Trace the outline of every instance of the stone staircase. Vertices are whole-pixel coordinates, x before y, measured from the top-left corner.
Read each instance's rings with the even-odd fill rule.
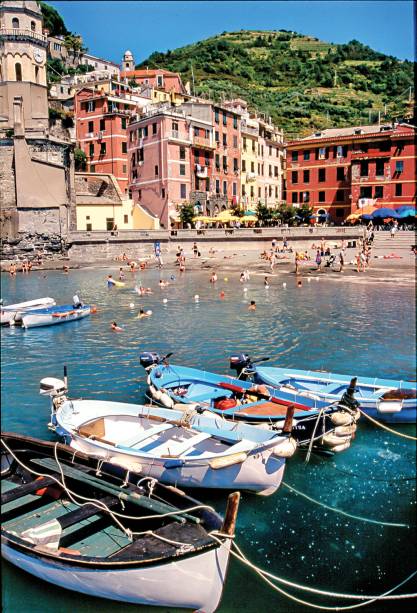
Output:
[[[373,250],[388,252],[396,252],[403,251],[410,252],[411,246],[417,244],[417,236],[415,232],[411,231],[405,231],[399,230],[392,239],[389,231],[376,231],[373,244]]]

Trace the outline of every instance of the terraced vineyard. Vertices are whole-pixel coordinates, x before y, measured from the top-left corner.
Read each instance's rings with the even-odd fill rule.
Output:
[[[288,138],[309,133],[313,129],[376,122],[379,116],[382,121],[411,116],[412,104],[409,91],[413,86],[413,63],[381,54],[355,40],[342,46],[292,32],[282,31],[249,31],[229,32],[165,53],[155,52],[136,67],[163,68],[181,73],[184,82],[194,82],[194,93],[217,101],[238,96],[246,99],[252,107],[270,117],[286,131]]]

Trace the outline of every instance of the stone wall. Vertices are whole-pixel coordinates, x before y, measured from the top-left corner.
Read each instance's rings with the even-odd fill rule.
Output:
[[[12,208],[16,207],[16,201],[15,178],[14,165],[13,161],[14,157],[14,153],[13,140],[9,139],[0,139],[0,207],[2,211],[8,208]]]

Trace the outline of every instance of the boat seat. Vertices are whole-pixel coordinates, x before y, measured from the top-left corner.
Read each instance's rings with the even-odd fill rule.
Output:
[[[228,443],[234,444],[242,440],[242,436],[239,432],[235,432],[231,430],[223,430],[215,427],[211,427],[207,425],[193,425],[193,429],[203,432]]]
[[[197,384],[190,386],[190,387],[187,393],[183,398],[195,402],[213,399],[220,397],[229,397],[233,394],[231,391],[220,388],[210,386],[202,384]]]
[[[138,444],[143,442],[155,435],[156,435],[173,427],[174,424],[164,423],[152,427],[149,429],[144,430],[141,434],[137,434],[129,439],[126,440],[116,445],[117,448],[127,449],[131,449],[133,448],[138,449],[141,447],[137,447]]]
[[[179,442],[173,441],[168,441],[164,442],[161,446],[154,449],[152,451],[153,454],[158,454],[164,457],[178,457],[191,449],[200,443],[212,436],[210,433],[201,432],[196,434],[190,438],[184,441]]]
[[[58,517],[55,519],[60,523],[62,530],[81,522],[82,521],[100,513],[106,512],[106,509],[99,508],[92,504],[83,506],[75,510]],[[115,496],[109,496],[96,500],[97,503],[101,503],[110,509],[118,505],[120,500]]]
[[[1,494],[1,505],[4,505],[10,502],[14,501],[27,495],[32,494],[39,490],[52,485],[57,485],[55,480],[50,477],[43,477],[43,478],[36,480],[26,484],[21,485]]]

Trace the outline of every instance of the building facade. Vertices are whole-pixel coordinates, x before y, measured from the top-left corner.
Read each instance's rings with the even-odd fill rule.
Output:
[[[227,107],[236,110],[240,115],[240,130],[241,134],[240,143],[240,180],[241,184],[240,197],[240,204],[246,209],[256,209],[258,203],[271,207],[277,206],[283,199],[284,153],[283,132],[273,125],[270,119],[268,121],[248,110],[245,100],[237,99],[224,103]]]
[[[88,171],[99,173],[111,173],[116,177],[122,193],[126,194],[128,190],[127,126],[130,119],[140,108],[140,100],[131,94],[127,85],[122,85],[123,91],[118,86],[118,82],[109,80],[105,89],[99,81],[96,88],[85,87],[76,92],[74,105],[76,122],[76,139],[79,146],[86,154]]]
[[[128,143],[130,176],[129,189],[134,203],[140,204],[143,208],[159,218],[163,228],[169,228],[170,224],[178,222],[178,209],[184,204],[189,201],[192,183],[190,150],[191,144],[190,125],[186,118],[184,111],[166,108],[167,109],[156,109],[137,121],[130,124],[128,128]]]
[[[415,127],[405,124],[378,126],[361,126],[324,130],[306,138],[289,143],[287,147],[287,201],[297,207],[305,203],[312,207],[317,220],[322,221],[330,220],[337,223],[344,221],[348,215],[360,209],[364,203],[372,203],[379,207],[385,206],[390,208],[407,204],[415,204],[416,188]]]

